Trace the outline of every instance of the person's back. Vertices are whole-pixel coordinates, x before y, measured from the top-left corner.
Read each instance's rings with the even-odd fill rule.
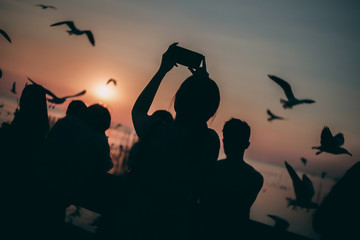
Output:
[[[249,147],[250,127],[245,123],[238,119],[232,119],[224,124],[223,135],[224,150],[227,157],[223,160],[218,161],[209,175],[208,186],[205,197],[203,201],[205,211],[206,221],[204,229],[205,233],[211,238],[217,238],[222,236],[222,239],[226,239],[244,237],[248,235],[246,225],[249,219],[250,209],[256,198],[263,184],[263,178],[261,174],[243,160],[244,151]]]

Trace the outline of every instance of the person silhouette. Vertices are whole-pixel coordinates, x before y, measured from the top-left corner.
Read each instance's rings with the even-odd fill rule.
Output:
[[[87,107],[85,103],[83,101],[79,100],[74,100],[70,102],[66,111],[66,116],[78,116],[78,117],[86,111]]]
[[[317,210],[314,213],[312,222],[314,230],[321,235],[321,240],[350,239],[360,239],[360,234],[358,228],[358,218],[360,214],[360,206],[359,208],[360,196],[358,190],[360,183],[360,162],[357,162],[350,168],[340,180],[336,183],[328,194],[324,199]]]
[[[127,200],[126,209],[123,210],[119,224],[127,239],[188,239],[190,234],[187,227],[188,216],[188,206],[193,201],[206,172],[217,159],[220,146],[219,138],[215,131],[207,127],[207,121],[216,113],[220,100],[220,94],[216,83],[206,75],[194,74],[184,81],[176,93],[174,107],[176,114],[174,122],[169,124],[147,114],[164,76],[175,66],[174,48],[177,44],[172,44],[163,55],[160,68],[138,97],[132,109],[132,118],[135,130],[140,139],[148,139],[143,147],[141,165],[138,169],[137,181],[130,191]]]
[[[223,145],[226,158],[218,161],[212,170],[209,175],[207,188],[203,202],[205,218],[205,222],[204,233],[211,239],[242,239],[248,237],[247,226],[250,213],[250,209],[263,185],[263,176],[251,166],[243,160],[245,151],[249,146],[250,128],[248,124],[238,119],[232,118],[224,124],[223,131]]]
[[[112,161],[110,157],[110,149],[105,132],[110,127],[111,117],[108,109],[98,104],[95,104],[88,107],[84,104],[79,102],[69,105],[67,115],[63,118],[58,120],[49,133],[45,143],[42,148],[38,153],[37,160],[39,166],[39,170],[36,175],[43,184],[44,192],[43,196],[44,200],[43,209],[47,208],[42,221],[42,225],[47,227],[43,237],[49,238],[53,232],[59,232],[57,236],[60,240],[64,231],[65,214],[66,208],[71,204],[79,206],[97,204],[102,196],[98,191],[103,183],[105,173],[112,168]]]
[[[13,239],[31,238],[37,236],[39,228],[36,224],[38,200],[37,195],[38,190],[36,178],[34,176],[35,166],[33,160],[33,156],[43,143],[49,128],[48,114],[47,109],[45,92],[41,87],[31,84],[24,87],[20,98],[19,107],[16,111],[13,121],[9,124],[3,124],[0,133],[0,151],[2,155],[0,179],[2,192],[2,196],[0,202],[1,206],[7,206],[2,210],[0,237],[1,239],[9,237]],[[23,226],[20,232],[17,226]]]

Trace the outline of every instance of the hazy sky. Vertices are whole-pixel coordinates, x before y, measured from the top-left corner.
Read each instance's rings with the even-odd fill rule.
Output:
[[[360,87],[358,62],[360,58],[360,1],[290,1],[286,0],[270,1],[166,1],[66,0],[58,1],[0,0],[0,28],[6,31],[13,40],[11,45],[0,35],[0,67],[4,75],[0,80],[0,93],[9,95],[12,82],[16,81],[20,93],[28,76],[61,96],[72,95],[86,88],[87,94],[80,98],[88,104],[99,102],[106,104],[111,110],[113,121],[132,126],[130,112],[135,100],[157,69],[163,53],[172,42],[179,42],[180,46],[202,53],[206,56],[210,76],[218,83],[221,93],[221,104],[215,118],[209,121],[209,126],[215,129],[220,137],[223,123],[233,116],[247,121],[252,128],[251,145],[246,155],[246,158],[279,164],[286,160],[297,169],[318,174],[325,170],[332,176],[339,177],[360,158]],[[152,111],[160,108],[170,110],[173,114],[172,99],[181,82],[190,74],[185,67],[180,66],[171,71],[164,80],[155,99]],[[317,156],[311,146],[319,146],[321,129],[328,125],[333,133],[343,132],[345,136],[345,146],[354,156],[325,154]],[[279,100],[285,96],[281,88],[268,78],[266,74],[274,74],[288,81],[292,86],[295,96],[317,100],[315,104],[296,106],[292,109],[283,109]],[[78,28],[91,30],[95,38],[95,47],[91,46],[85,36],[68,36],[66,26],[49,27],[52,23],[72,19]],[[116,87],[111,87],[108,97],[102,97],[99,93],[109,78],[115,78],[118,83]],[[284,117],[286,121],[267,122],[266,108]],[[44,9],[33,6],[39,3],[55,5],[58,10]],[[308,165],[304,167],[300,161],[301,156],[309,159]],[[68,107],[66,102],[60,109]]]

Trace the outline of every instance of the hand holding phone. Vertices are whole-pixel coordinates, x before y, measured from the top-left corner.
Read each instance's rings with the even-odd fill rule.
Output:
[[[176,63],[186,66],[193,69],[198,69],[200,66],[201,62],[204,58],[204,55],[201,54],[178,46],[175,46],[173,50],[173,52]]]

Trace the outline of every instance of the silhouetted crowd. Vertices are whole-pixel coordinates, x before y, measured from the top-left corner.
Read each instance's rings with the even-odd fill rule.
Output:
[[[11,124],[4,123],[0,131],[1,165],[1,206],[0,239],[69,239],[64,234],[66,208],[72,204],[94,210],[102,215],[96,235],[97,239],[124,239],[128,240],[143,239],[254,239],[255,234],[250,232],[249,221],[250,209],[263,185],[263,176],[251,166],[244,161],[244,154],[250,143],[250,127],[246,122],[233,118],[224,124],[222,141],[226,158],[218,161],[220,140],[216,132],[207,126],[207,121],[215,115],[220,103],[220,93],[217,84],[208,76],[204,58],[202,67],[191,69],[192,75],[185,80],[175,94],[174,108],[176,113],[175,117],[165,110],[158,110],[149,116],[149,110],[160,85],[166,75],[176,64],[173,43],[163,55],[160,67],[136,100],[132,110],[133,125],[140,140],[131,148],[128,163],[129,172],[123,176],[114,176],[107,172],[113,167],[106,131],[110,126],[111,116],[107,108],[99,104],[88,105],[76,99],[69,104],[65,117],[60,119],[49,131],[49,126],[45,91],[40,85],[32,84],[25,87],[22,93],[18,109]],[[348,224],[338,225],[340,219],[348,217],[348,213],[341,210],[346,204],[342,199],[351,200],[355,204],[359,202],[359,195],[343,187],[359,186],[359,167],[358,163],[333,189],[315,216],[314,226],[326,239],[343,234],[344,229],[357,227]]]

